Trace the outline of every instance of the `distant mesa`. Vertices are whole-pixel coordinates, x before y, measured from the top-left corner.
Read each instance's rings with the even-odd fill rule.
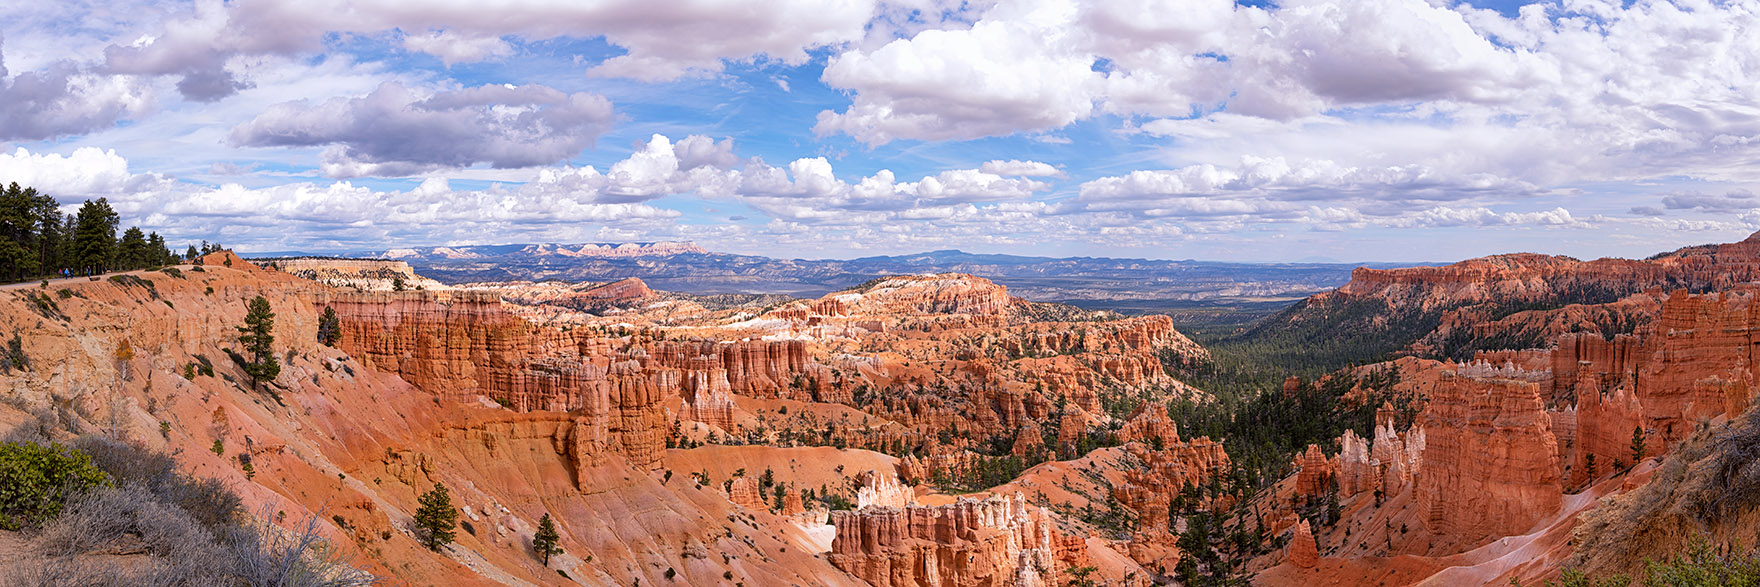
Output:
[[[565,244],[549,243],[518,245],[401,248],[384,251],[375,256],[388,259],[431,260],[463,260],[482,259],[512,255],[544,257],[548,256],[578,258],[618,258],[688,254],[709,254],[709,251],[691,242],[661,241],[655,242]]]
[[[256,264],[280,269],[298,277],[320,282],[333,287],[354,289],[360,291],[393,291],[401,287],[407,290],[445,290],[451,287],[417,274],[407,262],[400,261],[361,259],[307,258],[286,258],[282,259],[253,259]]]

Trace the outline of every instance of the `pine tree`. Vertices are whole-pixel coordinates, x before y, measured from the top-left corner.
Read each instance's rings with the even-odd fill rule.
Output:
[[[147,238],[148,248],[149,265],[167,265],[175,263],[175,257],[171,252],[162,236],[155,231],[148,234]]]
[[[130,227],[124,233],[119,242],[115,252],[116,260],[112,264],[120,268],[134,269],[146,266],[150,260],[147,241],[144,233],[137,227]]]
[[[1632,463],[1635,466],[1645,458],[1646,446],[1646,439],[1644,430],[1641,424],[1634,428],[1632,439],[1631,450],[1633,457]]]
[[[193,244],[188,246],[184,258],[187,260],[193,260],[201,254]]]
[[[543,562],[547,566],[552,555],[564,553],[563,549],[559,545],[560,535],[550,515],[545,512],[540,521],[532,542],[534,550],[543,557]]]
[[[319,321],[317,334],[319,342],[324,345],[334,347],[340,335],[339,319],[333,307],[326,307]]]
[[[88,200],[82,205],[74,222],[72,246],[72,255],[74,266],[99,274],[108,269],[116,247],[116,230],[120,218],[103,197],[95,201]]]
[[[433,489],[421,495],[418,500],[419,508],[414,516],[418,537],[425,546],[436,552],[443,546],[452,542],[455,536],[455,530],[458,520],[458,512],[452,505],[447,487],[437,483]]]
[[[1597,475],[1595,460],[1595,455],[1591,453],[1585,456],[1585,475],[1588,480],[1593,480]]]
[[[273,332],[275,316],[268,301],[260,295],[252,299],[247,305],[247,315],[245,319],[245,326],[236,327],[240,333],[239,339],[250,359],[245,368],[247,374],[258,383],[275,379],[280,371],[280,366],[273,353],[272,344],[274,340]]]
[[[50,247],[56,246],[60,216],[53,198],[38,192],[35,188],[22,187],[15,182],[0,190],[0,276],[12,279],[20,279],[40,274],[51,266],[52,256]]]

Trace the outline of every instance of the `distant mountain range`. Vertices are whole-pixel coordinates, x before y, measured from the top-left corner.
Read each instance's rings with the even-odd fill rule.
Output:
[[[1062,258],[971,253],[955,250],[840,260],[787,259],[711,252],[689,242],[646,243],[530,244],[403,248],[352,253],[348,257],[396,259],[407,262],[421,274],[446,283],[524,280],[608,281],[637,276],[656,289],[699,294],[726,293],[776,293],[807,297],[822,295],[886,275],[953,272],[973,274],[1007,285],[1012,293],[1030,300],[1063,302],[1142,300],[1291,299],[1334,288],[1348,282],[1356,263],[1278,263],[1272,264],[1081,257]],[[256,257],[291,256],[299,253],[280,252],[246,255]],[[1368,266],[1384,268],[1404,265],[1379,263]]]

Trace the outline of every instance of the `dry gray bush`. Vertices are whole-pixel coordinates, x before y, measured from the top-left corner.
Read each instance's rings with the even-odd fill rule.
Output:
[[[1744,425],[1733,426],[1717,435],[1710,443],[1716,449],[1709,464],[1711,475],[1703,484],[1703,490],[1693,494],[1687,504],[1688,509],[1703,523],[1708,525],[1741,509],[1751,508],[1760,503],[1760,409],[1748,411]]]
[[[153,493],[160,501],[178,506],[208,530],[217,534],[227,527],[235,525],[243,514],[242,502],[222,481],[211,478],[197,478],[183,473],[172,458],[167,455],[100,436],[85,436],[75,442],[75,448],[91,455],[93,464],[110,475],[117,486],[138,485]]]
[[[94,490],[71,502],[59,517],[45,525],[34,541],[41,557],[24,572],[0,579],[0,585],[38,586],[170,586],[353,587],[375,584],[379,579],[348,564],[340,551],[319,535],[318,516],[309,517],[291,532],[269,523],[270,511],[254,518],[243,514],[238,496],[217,480],[194,478],[178,470],[175,460],[164,454],[101,437],[85,437],[75,442],[77,448],[91,455],[95,466],[111,475],[117,486]]]
[[[342,552],[320,536],[318,516],[305,518],[296,531],[289,532],[264,521],[243,529],[247,533],[231,540],[234,568],[238,577],[252,585],[264,586],[311,587],[356,587],[376,584],[378,578],[347,563]],[[267,511],[257,519],[268,520]]]

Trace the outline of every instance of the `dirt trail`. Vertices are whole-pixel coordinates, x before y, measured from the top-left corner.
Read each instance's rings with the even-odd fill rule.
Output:
[[[116,275],[132,274],[137,275],[149,273],[149,269],[104,273],[94,277],[88,276],[83,276],[48,279],[49,286],[53,287],[57,285],[100,280]],[[36,280],[0,285],[0,290],[13,290],[42,287],[42,280]],[[172,266],[185,271],[195,266],[188,264]]]

